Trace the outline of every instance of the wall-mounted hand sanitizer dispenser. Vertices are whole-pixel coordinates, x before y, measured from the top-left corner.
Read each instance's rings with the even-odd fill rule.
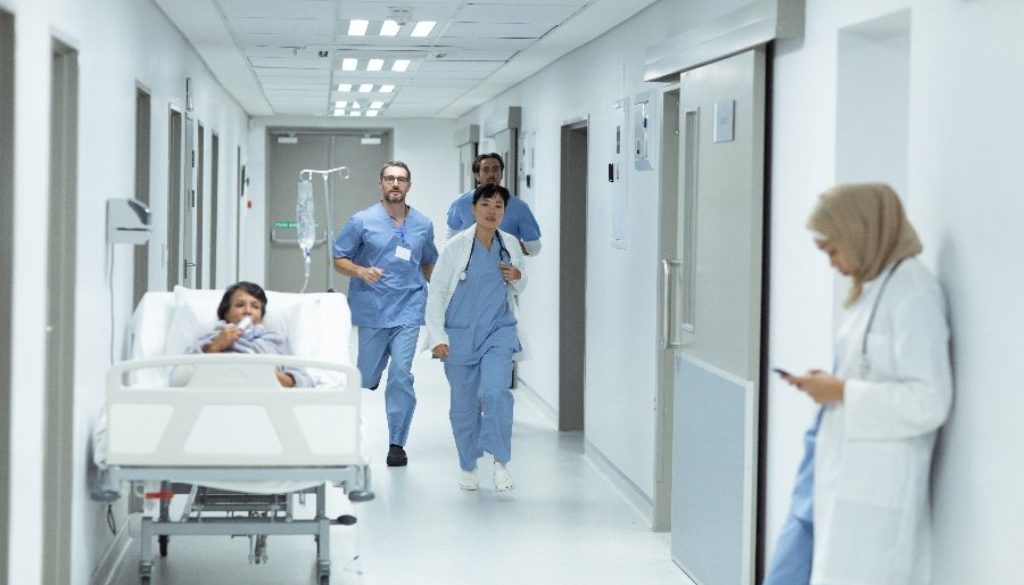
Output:
[[[142,244],[147,242],[151,234],[151,214],[148,208],[140,201],[133,199],[107,199],[107,241],[111,244]]]

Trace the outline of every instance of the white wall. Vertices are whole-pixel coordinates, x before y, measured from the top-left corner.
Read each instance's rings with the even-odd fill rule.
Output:
[[[250,159],[248,173],[250,179],[247,195],[254,205],[243,216],[242,278],[263,282],[265,269],[265,234],[266,160],[267,128],[367,128],[392,130],[393,159],[405,161],[413,174],[413,184],[408,197],[409,204],[428,216],[434,222],[435,238],[438,247],[443,243],[445,215],[449,204],[458,194],[458,154],[453,144],[455,128],[453,121],[446,119],[375,119],[315,118],[276,116],[253,118],[248,135]]]
[[[783,44],[776,53],[773,104],[771,350],[771,363],[787,367],[828,366],[831,362],[832,281],[826,260],[814,249],[803,226],[817,194],[832,184],[843,170],[836,167],[838,31],[910,8],[909,134],[905,202],[925,245],[924,260],[938,275],[950,301],[956,393],[954,409],[940,440],[933,497],[937,547],[934,564],[936,584],[1019,582],[1020,526],[1024,519],[1024,471],[1009,454],[1021,444],[1024,395],[1013,365],[1024,350],[1024,341],[1010,329],[1024,321],[1024,310],[1016,299],[1022,287],[1020,220],[1024,215],[1024,179],[1020,174],[1020,137],[1024,131],[1024,112],[1017,103],[1024,92],[1024,51],[1019,32],[1024,23],[1024,12],[1014,0],[980,2],[900,0],[849,3],[809,0],[805,39]],[[768,531],[772,541],[782,521],[801,447],[799,431],[809,420],[813,408],[790,388],[774,382],[769,391]]]
[[[0,5],[14,14],[16,39],[14,271],[17,276],[13,298],[13,368],[11,476],[11,534],[9,550],[0,552],[8,557],[9,571],[0,581],[12,583],[39,583],[44,536],[42,491],[44,406],[45,302],[46,277],[45,234],[47,230],[51,36],[79,51],[78,197],[77,276],[73,295],[76,300],[73,543],[73,583],[86,583],[113,537],[102,518],[106,508],[89,500],[85,478],[88,436],[103,399],[104,377],[110,359],[110,324],[113,319],[117,349],[131,309],[132,271],[130,250],[120,245],[110,258],[105,238],[105,200],[134,196],[135,91],[137,82],[152,92],[151,206],[156,229],[152,245],[150,282],[156,289],[165,285],[160,247],[165,240],[167,175],[167,109],[170,104],[183,105],[185,77],[194,78],[196,115],[220,135],[225,150],[245,141],[246,115],[220,87],[180,35],[152,3],[133,0],[54,1],[0,0]],[[222,168],[221,193],[234,190],[233,174]],[[113,260],[114,312],[111,316],[107,275]],[[221,161],[233,160],[223,151]]]

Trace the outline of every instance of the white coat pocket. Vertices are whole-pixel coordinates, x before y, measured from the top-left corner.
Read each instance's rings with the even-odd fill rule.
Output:
[[[899,508],[905,506],[907,501],[906,492],[911,471],[910,447],[903,442],[888,441],[847,440],[843,446],[842,465],[845,468],[841,474],[842,480],[837,485],[837,499],[891,508]]]

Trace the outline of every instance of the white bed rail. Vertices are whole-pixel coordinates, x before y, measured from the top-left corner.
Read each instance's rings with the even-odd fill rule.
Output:
[[[167,357],[122,362],[111,367],[107,375],[107,464],[127,466],[307,467],[365,464],[361,451],[360,413],[361,387],[359,371],[352,365],[309,360],[292,356],[224,353]],[[338,384],[311,388],[281,388],[273,371],[281,365],[328,373]],[[183,387],[129,384],[133,372],[152,368],[169,370],[187,368],[192,371]]]

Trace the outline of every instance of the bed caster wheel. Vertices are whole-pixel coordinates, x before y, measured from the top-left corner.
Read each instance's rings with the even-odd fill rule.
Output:
[[[159,535],[158,539],[159,553],[161,557],[166,557],[168,553],[169,535]]]
[[[330,585],[330,575],[328,574],[322,574],[321,576],[320,574],[318,581],[318,585]]]
[[[336,523],[341,525],[348,526],[353,525],[357,523],[357,519],[354,515],[344,514],[337,517]]]

